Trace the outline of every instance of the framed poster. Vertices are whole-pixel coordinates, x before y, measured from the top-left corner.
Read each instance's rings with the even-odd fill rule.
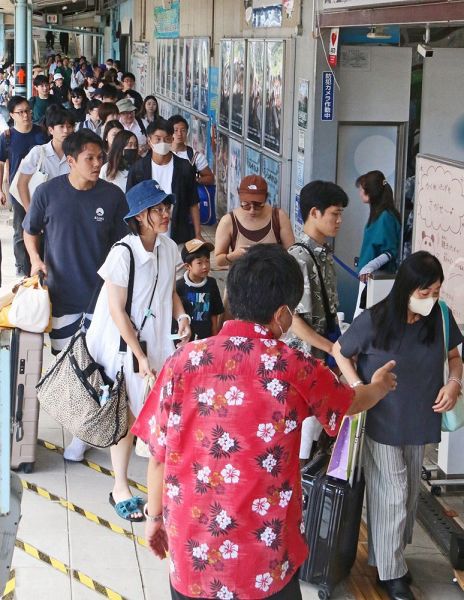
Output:
[[[207,121],[202,119],[198,119],[197,141],[197,145],[193,148],[197,151],[203,153],[206,157],[207,151],[207,133],[208,125]]]
[[[249,147],[245,147],[245,163],[244,176],[253,175],[261,175],[261,153],[254,149]]]
[[[172,75],[171,92],[171,96],[173,100],[177,101],[178,71],[178,47],[179,43],[177,39],[172,40]]]
[[[196,151],[198,146],[199,122],[199,118],[194,115],[191,115],[190,125],[189,130],[189,138],[192,146]]]
[[[266,90],[265,101],[264,147],[278,154],[281,152],[281,137],[282,107],[283,83],[284,53],[284,41],[268,41],[266,44],[266,56],[265,89]]]
[[[221,53],[220,64],[221,68],[220,81],[220,95],[219,118],[219,124],[228,129],[229,127],[230,99],[231,77],[231,62],[232,44],[231,40],[222,40],[221,45]]]
[[[161,48],[160,53],[160,93],[165,96],[166,84],[166,45],[164,40],[160,41]]]
[[[200,112],[206,115],[208,114],[208,99],[209,77],[209,41],[206,37],[200,40],[201,69],[200,84]]]
[[[264,77],[264,41],[248,41],[248,53],[247,57],[248,63],[248,109],[246,135],[249,140],[261,145],[262,139],[263,107]]]
[[[193,60],[192,69],[193,76],[192,97],[192,109],[199,111],[200,105],[200,40],[194,37],[192,45],[192,62]]]
[[[231,130],[235,133],[242,135],[243,129],[243,114],[244,102],[245,80],[245,39],[240,40],[234,40],[233,45],[232,78],[232,96],[231,119]]]
[[[156,52],[155,75],[155,91],[158,93],[162,92],[161,91],[161,43],[159,40],[156,45]]]
[[[229,190],[227,209],[230,211],[238,207],[239,203],[238,189],[242,178],[242,143],[230,137],[229,142],[229,156],[228,179],[228,192]]]
[[[219,220],[227,211],[228,181],[229,147],[229,139],[227,135],[219,132],[218,134],[217,149],[217,165],[216,169],[217,179],[216,183],[217,187],[216,191],[217,215]]]
[[[184,74],[184,99],[187,106],[191,106],[192,94],[192,80],[191,63],[192,43],[192,39],[185,39],[184,50],[184,63],[185,67]]]
[[[183,103],[184,89],[184,74],[185,70],[184,57],[184,40],[179,40],[178,55],[178,84],[177,88],[178,92],[178,101]]]
[[[266,180],[268,187],[268,200],[271,205],[276,207],[280,207],[280,185],[281,179],[280,174],[281,166],[280,162],[264,155],[262,157],[262,177]]]
[[[172,40],[166,40],[165,45],[166,43],[166,96],[171,98],[172,86]]]
[[[306,129],[308,122],[308,108],[309,86],[309,80],[299,78],[298,95],[298,127]]]

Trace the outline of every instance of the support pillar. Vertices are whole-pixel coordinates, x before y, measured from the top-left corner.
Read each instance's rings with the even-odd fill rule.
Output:
[[[14,66],[15,70],[15,95],[19,95],[26,96],[27,92],[27,12],[28,14],[27,0],[15,0],[15,9],[14,30],[15,36],[14,51],[15,55],[14,58],[15,62]]]
[[[33,6],[30,2],[27,7],[27,70],[26,68],[27,76],[26,84],[27,88],[27,98],[32,97],[32,78],[33,56],[33,43]]]

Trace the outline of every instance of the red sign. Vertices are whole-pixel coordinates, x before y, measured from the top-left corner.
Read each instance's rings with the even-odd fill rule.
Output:
[[[24,63],[20,63],[15,65],[15,84],[21,86],[25,86],[26,84],[26,66]]]
[[[337,64],[338,45],[339,37],[339,28],[332,28],[330,35],[329,58],[329,65],[334,68]]]

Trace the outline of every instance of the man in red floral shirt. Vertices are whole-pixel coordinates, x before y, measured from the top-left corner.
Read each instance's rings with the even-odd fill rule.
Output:
[[[291,325],[293,312],[303,293],[303,277],[295,259],[277,245],[256,245],[231,267],[227,283],[230,307],[237,320],[226,322],[219,335],[187,344],[167,361],[132,431],[148,442],[152,455],[148,469],[148,502],[145,507],[147,540],[152,551],[162,559],[169,548],[171,591],[173,600],[197,599],[246,600],[267,598],[275,600],[301,600],[297,573],[308,552],[302,525],[301,493],[298,455],[302,420],[315,414],[331,437],[336,435],[343,416],[371,408],[396,385],[392,361],[377,371],[369,385],[360,385],[353,389],[343,385],[324,364],[278,340]]]

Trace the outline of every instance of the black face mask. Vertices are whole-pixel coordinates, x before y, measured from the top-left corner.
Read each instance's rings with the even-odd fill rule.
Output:
[[[136,149],[124,149],[123,152],[123,163],[128,166],[130,166],[134,164],[138,157],[138,150]]]

